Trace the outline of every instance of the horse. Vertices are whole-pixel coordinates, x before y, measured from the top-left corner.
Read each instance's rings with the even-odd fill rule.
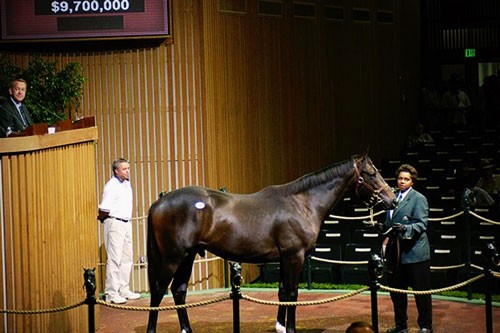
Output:
[[[278,298],[280,302],[297,302],[299,276],[307,253],[313,249],[323,220],[331,209],[340,201],[348,189],[355,189],[356,194],[370,207],[382,202],[386,209],[394,209],[396,202],[394,194],[366,153],[303,176],[286,184],[270,186],[252,194],[234,194],[198,186],[185,187],[162,194],[151,206],[148,213],[148,230],[147,241],[148,275],[151,296],[150,307],[158,307],[169,284],[176,306],[185,304],[188,283],[196,254],[203,256],[208,251],[229,261],[259,264],[259,263],[280,262],[280,279]],[[276,332],[295,332],[295,306],[278,306]],[[178,308],[177,312],[181,333],[192,333],[186,308]],[[156,332],[158,311],[149,311],[147,331]]]

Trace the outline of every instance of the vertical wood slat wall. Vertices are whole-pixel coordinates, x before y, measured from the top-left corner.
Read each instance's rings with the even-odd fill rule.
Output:
[[[93,141],[71,145],[19,153],[6,153],[1,156],[2,207],[1,228],[2,249],[0,251],[0,272],[2,279],[0,308],[12,310],[37,310],[58,308],[76,304],[85,299],[86,295],[82,288],[84,268],[94,268],[98,259],[96,226],[89,222],[93,216],[93,208],[96,204],[96,178],[94,170],[91,166],[95,165],[95,145]],[[0,319],[0,332],[37,332],[84,331],[88,328],[87,307],[78,307],[70,311],[36,315],[11,315],[1,314]],[[96,319],[99,324],[99,311],[96,311]]]
[[[393,13],[394,23],[379,23],[376,18],[377,0],[357,1],[277,1],[283,8],[281,16],[259,15],[260,0],[243,0],[245,14],[235,14],[219,11],[219,0],[171,1],[172,36],[169,41],[156,45],[131,40],[129,48],[112,49],[99,43],[95,50],[69,53],[65,51],[43,54],[47,58],[64,63],[78,61],[83,63],[86,79],[80,116],[96,116],[99,135],[96,158],[97,186],[96,197],[99,202],[104,184],[111,177],[111,161],[121,156],[131,159],[131,179],[134,191],[134,253],[136,262],[146,254],[146,212],[160,192],[194,184],[205,185],[215,188],[226,187],[230,192],[249,193],[268,185],[282,183],[370,148],[370,154],[375,161],[399,151],[415,117],[417,92],[405,91],[407,104],[400,101],[401,77],[416,77],[418,53],[405,54],[407,66],[401,70],[400,50],[405,48],[399,42],[401,21],[414,24],[418,17],[399,18],[400,6],[418,7],[418,0],[385,2],[384,10]],[[196,271],[194,275],[192,289],[205,288],[208,279],[210,286],[222,287],[222,265],[209,263],[210,278]],[[148,292],[146,269],[139,265],[134,268],[132,290]],[[295,4],[314,4],[315,18],[305,18],[294,14]],[[325,7],[332,4],[342,8],[344,15],[342,20],[325,19]],[[368,22],[353,21],[353,6],[369,12]],[[27,52],[13,52],[17,64],[26,66],[31,55]],[[100,268],[105,264],[105,252],[100,238]],[[408,44],[415,44],[414,40],[408,39]]]
[[[100,201],[104,185],[112,175],[111,166],[113,159],[120,157],[128,158],[131,163],[131,181],[134,193],[134,252],[135,262],[130,289],[141,292],[149,292],[146,266],[139,263],[141,257],[146,257],[147,215],[150,205],[157,199],[160,192],[190,185],[201,185],[205,184],[203,152],[202,82],[199,55],[201,51],[199,27],[196,2],[185,1],[181,3],[174,1],[171,6],[174,23],[172,43],[164,43],[148,48],[103,52],[97,51],[82,55],[87,83],[85,87],[83,111],[96,115],[101,138],[97,155],[98,195]],[[194,281],[204,282],[204,273],[193,270]],[[101,239],[101,268],[105,262],[105,252]],[[201,288],[194,283],[192,289]],[[105,276],[102,269],[102,283]],[[104,232],[101,225],[100,236]]]
[[[268,185],[287,182],[307,173],[365,151],[368,147],[375,162],[400,151],[407,133],[412,130],[416,101],[411,105],[400,105],[400,85],[401,67],[399,33],[399,1],[272,1],[278,9],[271,16],[261,12],[269,1],[203,1],[204,58],[207,126],[206,147],[208,182],[213,187],[226,186],[230,191],[246,193],[254,192]],[[342,17],[327,18],[326,8],[333,5],[342,11]],[[378,8],[392,15],[392,21],[379,22]],[[255,277],[258,270],[245,275],[247,282]],[[355,19],[356,12],[366,13],[365,19]],[[405,92],[412,99],[417,93]]]
[[[407,121],[414,119],[418,92],[405,92],[414,104],[405,106],[401,113],[400,86],[401,69],[399,33],[399,1],[272,1],[281,5],[281,14],[267,15],[260,12],[261,1],[243,1],[246,5],[241,12],[224,11],[220,8],[228,5],[228,1],[203,1],[204,56],[207,126],[206,139],[208,180],[212,186],[227,186],[230,191],[249,193],[271,184],[286,182],[335,162],[349,158],[352,154],[363,153],[370,146],[370,154],[375,161],[398,153],[414,124]],[[384,4],[384,11],[393,15],[393,22],[378,22],[377,11],[378,4]],[[326,7],[334,4],[342,10],[343,16],[337,19],[326,18]],[[369,13],[365,22],[354,19],[354,10]],[[307,18],[297,11],[300,6],[310,7],[313,14]]]

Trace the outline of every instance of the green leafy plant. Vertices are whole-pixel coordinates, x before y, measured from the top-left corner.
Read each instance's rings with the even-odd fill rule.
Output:
[[[57,67],[57,62],[45,60],[39,56],[35,56],[31,59],[27,68],[22,69],[15,65],[7,56],[3,56],[0,60],[0,64],[1,68],[0,73],[2,87],[1,92],[3,96],[8,96],[8,89],[11,81],[16,77],[20,77],[26,80],[28,84],[28,88],[25,102],[30,112],[35,123],[47,123],[53,126],[57,121],[68,119],[72,113],[78,110],[85,80],[83,73],[83,68],[81,64],[76,62],[69,62],[59,70]]]

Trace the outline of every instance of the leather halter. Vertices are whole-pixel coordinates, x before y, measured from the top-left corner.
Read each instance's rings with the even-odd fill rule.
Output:
[[[380,197],[380,193],[386,188],[390,188],[390,187],[385,181],[383,186],[377,189],[374,189],[371,185],[367,183],[361,175],[361,174],[357,166],[357,164],[355,160],[354,163],[354,169],[356,173],[357,179],[355,190],[356,195],[361,198],[362,197],[358,194],[360,186],[363,186],[370,191],[370,197],[368,201],[368,202],[363,199],[362,199],[369,208],[375,207],[374,206],[379,203],[382,202],[382,198]]]

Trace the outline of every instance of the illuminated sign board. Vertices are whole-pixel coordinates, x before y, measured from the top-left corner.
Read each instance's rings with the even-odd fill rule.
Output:
[[[60,1],[54,0],[0,0],[2,40],[33,40],[79,38],[110,38],[142,36],[157,37],[166,37],[169,33],[169,15],[168,0],[64,0]]]

